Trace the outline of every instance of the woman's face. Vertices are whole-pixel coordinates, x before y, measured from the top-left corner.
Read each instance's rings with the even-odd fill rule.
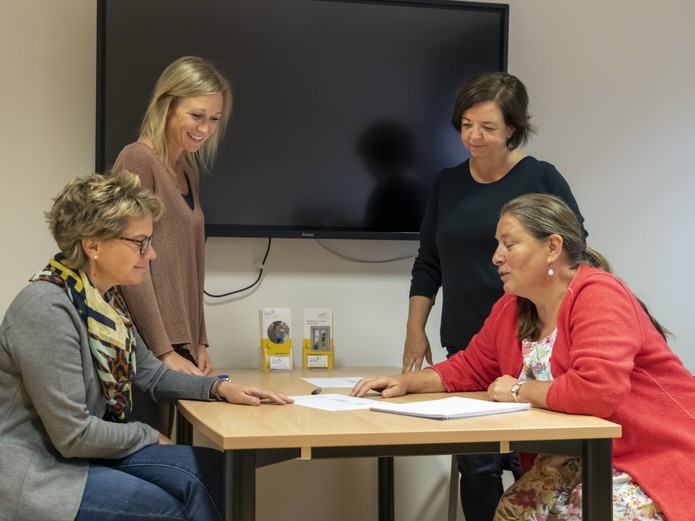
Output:
[[[151,237],[153,230],[153,224],[151,216],[141,219],[129,219],[128,225],[119,238],[107,240],[98,240],[86,241],[89,245],[86,250],[89,256],[89,276],[95,286],[102,294],[112,287],[118,285],[131,285],[141,283],[149,267],[150,261],[156,259],[156,254],[150,242],[144,254],[140,255],[140,245],[135,243]]]
[[[548,279],[548,258],[550,253],[548,240],[539,241],[524,228],[518,219],[509,214],[504,214],[499,220],[495,236],[498,244],[492,259],[493,264],[497,267],[505,292],[513,294],[533,300],[534,296]]]
[[[216,132],[223,109],[223,94],[219,92],[214,94],[192,97],[178,98],[170,108],[165,129],[168,151],[172,159],[177,159],[184,150],[190,153],[197,152],[203,143]]]
[[[506,125],[503,114],[497,104],[492,101],[486,101],[475,104],[463,113],[461,125],[461,139],[464,146],[472,158],[481,160],[503,156],[509,153],[506,145],[507,141],[514,133],[514,128]]]

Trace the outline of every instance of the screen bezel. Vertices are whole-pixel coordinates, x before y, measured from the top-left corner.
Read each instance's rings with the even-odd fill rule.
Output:
[[[380,231],[351,227],[336,227],[324,226],[308,227],[273,225],[224,224],[205,222],[205,232],[207,237],[252,237],[374,240],[419,240],[419,232]],[[507,71],[509,32],[509,4],[449,0],[306,0],[320,2],[364,3],[449,9],[487,11],[495,11],[500,15],[499,46],[501,53],[498,70]],[[108,0],[98,0],[97,5],[96,113],[95,169],[99,172],[104,172],[106,168],[105,117],[105,92],[106,82],[105,73],[106,47],[106,4]]]

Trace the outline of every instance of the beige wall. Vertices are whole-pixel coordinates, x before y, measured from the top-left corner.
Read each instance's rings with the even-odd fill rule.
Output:
[[[691,0],[583,0],[511,0],[509,71],[522,77],[530,91],[534,120],[541,130],[528,147],[530,153],[554,163],[571,184],[587,220],[591,243],[609,256],[618,271],[677,337],[671,344],[691,370],[695,370],[692,260],[695,256],[690,208],[695,181],[693,174],[695,105],[692,101],[695,5]],[[0,147],[4,161],[0,216],[4,254],[0,301],[3,311],[26,280],[54,251],[41,216],[54,194],[69,178],[92,171],[94,146],[95,6],[93,0],[24,0],[20,3],[3,0],[0,21],[2,77],[0,84]],[[262,286],[243,296],[208,302],[207,311],[212,360],[219,366],[255,366],[257,358],[257,309],[262,306],[291,306],[298,321],[303,307],[334,307],[338,365],[399,364],[407,305],[410,259],[380,264],[349,262],[309,240],[274,240]],[[258,490],[268,492],[259,503],[259,520],[294,519],[375,519],[375,464],[371,461],[295,462],[261,470]],[[449,465],[447,458],[404,458],[397,460],[397,519],[405,521],[441,520],[445,517],[445,490]],[[208,249],[208,289],[216,293],[242,287],[254,280],[266,243],[259,239],[212,239]],[[325,243],[345,255],[365,259],[386,259],[414,253],[413,243],[329,241]],[[431,342],[436,346],[439,309],[435,308],[429,329]],[[442,349],[434,348],[437,359],[443,359]],[[298,480],[307,486],[299,491]]]
[[[95,5],[91,0],[51,2],[37,0],[15,2],[3,0],[0,9],[0,61],[3,67],[0,83],[0,109],[3,123],[0,127],[0,147],[3,163],[0,220],[2,228],[2,243],[5,251],[4,274],[0,283],[0,309],[3,313],[17,292],[55,249],[46,229],[42,212],[48,209],[51,199],[70,177],[89,173],[93,168],[95,96]]]

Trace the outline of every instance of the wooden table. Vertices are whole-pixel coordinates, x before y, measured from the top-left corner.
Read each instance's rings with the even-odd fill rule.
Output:
[[[224,453],[227,502],[225,517],[227,521],[253,521],[255,517],[256,468],[297,458],[312,459],[351,457],[378,457],[379,489],[379,521],[394,521],[393,474],[393,456],[475,453],[502,453],[512,451],[545,452],[581,456],[583,464],[583,520],[588,521],[612,521],[612,438],[621,436],[621,426],[595,417],[569,415],[538,409],[499,415],[444,421],[432,420],[363,410],[330,412],[296,405],[278,406],[269,404],[253,407],[216,402],[182,401],[178,403],[181,420],[178,425],[178,442],[191,443],[194,428]],[[228,370],[232,380],[277,390],[289,395],[307,395],[314,387],[301,378],[398,374],[400,367],[353,367],[328,370],[317,369],[267,373],[258,369]],[[391,400],[396,402],[427,400],[451,395],[445,393],[409,395]],[[349,393],[349,389],[324,389],[324,393]],[[463,396],[480,397],[484,393],[456,393]]]

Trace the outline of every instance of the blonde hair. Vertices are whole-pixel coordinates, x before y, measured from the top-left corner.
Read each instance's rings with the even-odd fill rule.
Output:
[[[51,232],[65,258],[65,263],[73,269],[82,268],[88,263],[81,241],[85,238],[107,240],[119,237],[127,227],[130,218],[140,219],[150,216],[155,221],[161,217],[163,209],[160,199],[151,191],[142,187],[138,176],[130,172],[123,170],[110,175],[94,174],[70,181],[54,199],[53,206],[45,215]]]
[[[166,125],[169,112],[176,101],[181,98],[202,96],[221,93],[223,97],[223,110],[215,133],[206,140],[198,151],[192,154],[186,151],[182,153],[180,160],[183,164],[184,170],[195,172],[208,171],[213,164],[219,142],[224,133],[231,110],[232,102],[232,92],[229,83],[212,64],[198,57],[186,56],[178,59],[165,68],[156,83],[140,129],[140,139],[146,138],[150,141],[157,156],[167,165]]]

